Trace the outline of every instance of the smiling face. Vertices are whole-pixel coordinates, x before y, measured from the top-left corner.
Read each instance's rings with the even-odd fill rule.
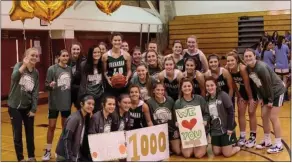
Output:
[[[122,40],[121,36],[117,35],[118,36],[114,36],[112,39],[112,44],[114,48],[119,49],[120,49],[122,44]]]
[[[129,50],[129,46],[127,42],[123,42],[121,46],[121,47],[123,50],[128,52]]]
[[[77,60],[80,54],[81,50],[80,46],[77,44],[73,44],[71,48],[71,52],[72,58],[73,60]]]
[[[142,55],[140,50],[134,50],[133,55],[132,53],[132,58],[135,63],[140,63],[142,60]]]
[[[219,67],[219,60],[215,57],[211,57],[209,61],[208,60],[210,69],[214,71],[218,69]]]
[[[147,68],[143,65],[141,65],[137,67],[136,71],[139,78],[140,79],[144,80],[145,79],[146,79],[147,72],[148,72]]]
[[[169,58],[169,59],[166,60],[164,64],[165,69],[166,73],[172,73],[174,71],[175,65],[174,61],[173,60]]]
[[[250,51],[246,51],[244,54],[244,62],[249,66],[253,66],[254,65],[256,61],[256,57],[254,53]]]
[[[155,97],[155,98],[159,99],[163,99],[161,98],[165,97],[165,89],[163,85],[161,84],[157,84],[157,85],[153,92]]]
[[[195,50],[196,46],[197,43],[195,38],[191,37],[190,36],[187,40],[187,44],[188,50],[192,51]]]
[[[154,52],[148,52],[147,56],[147,60],[146,60],[149,65],[154,66],[156,65],[158,60],[157,57],[156,53]]]
[[[216,94],[216,90],[217,88],[216,83],[212,80],[207,80],[206,83],[206,89],[208,93],[212,96],[214,96]]]
[[[111,98],[107,98],[105,103],[104,106],[104,110],[108,113],[113,113],[115,109],[116,106],[115,99]]]
[[[119,108],[126,112],[129,111],[129,110],[131,106],[131,101],[130,97],[126,97],[122,99],[118,104],[119,104]]]
[[[237,61],[234,56],[228,56],[227,59],[227,67],[230,69],[236,68],[238,65],[237,66]]]
[[[38,52],[39,51],[35,49],[31,49],[26,52],[26,56],[24,57],[28,58],[29,62],[32,66],[35,66],[37,62],[39,56]]]
[[[193,88],[192,83],[188,81],[185,81],[182,83],[181,90],[184,96],[185,95],[191,95],[192,94]]]
[[[102,54],[100,49],[101,48],[98,47],[94,48],[93,53],[93,59],[95,60],[99,60],[100,59]]]
[[[193,74],[195,71],[195,64],[193,60],[187,60],[187,62],[185,64],[185,71],[189,74]]]
[[[69,60],[69,56],[68,52],[62,52],[60,56],[59,57],[59,62],[63,64],[67,64]]]
[[[136,101],[138,101],[140,98],[140,91],[138,87],[132,87],[130,90],[130,96],[131,100]]]
[[[182,54],[182,44],[180,43],[175,43],[172,50],[173,50],[173,53],[177,55],[180,54]]]
[[[94,111],[94,107],[95,101],[93,99],[89,99],[87,100],[82,104],[80,105],[82,105],[82,109],[87,113],[89,114],[92,113],[93,109]]]

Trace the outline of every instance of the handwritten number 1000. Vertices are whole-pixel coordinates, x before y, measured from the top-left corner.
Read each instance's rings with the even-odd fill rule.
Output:
[[[166,149],[166,137],[165,133],[161,132],[160,132],[158,136],[158,140],[157,141],[157,137],[155,134],[151,134],[150,137],[150,142],[147,135],[142,135],[140,140],[140,144],[141,150],[140,148],[141,153],[143,156],[147,156],[149,153],[149,149],[150,147],[150,152],[152,155],[156,154],[158,148],[159,152],[164,152]],[[137,134],[133,134],[129,139],[130,143],[134,142],[133,143],[133,156],[131,159],[131,161],[139,161],[140,159],[140,155],[138,155],[137,143]]]

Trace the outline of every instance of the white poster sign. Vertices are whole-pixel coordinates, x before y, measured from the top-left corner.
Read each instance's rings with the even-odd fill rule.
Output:
[[[183,148],[188,148],[202,146],[207,145],[207,141],[205,131],[205,127],[203,123],[203,119],[201,110],[200,106],[190,106],[192,107],[187,107],[180,109],[176,110],[176,115],[179,128],[182,145]]]
[[[127,150],[125,144],[125,133],[124,131],[121,131],[117,132],[104,133],[89,135],[88,138],[89,146],[93,162],[94,161],[107,161],[120,159],[128,157],[127,156]]]
[[[164,124],[160,125],[149,127],[139,129],[126,132],[127,150],[128,155],[127,157],[127,161],[159,161],[170,158],[169,157],[169,151],[168,130],[168,124]]]

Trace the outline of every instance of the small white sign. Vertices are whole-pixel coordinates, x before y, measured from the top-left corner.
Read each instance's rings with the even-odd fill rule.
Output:
[[[89,146],[93,162],[94,161],[108,161],[113,160],[122,159],[127,157],[127,149],[125,143],[125,132],[123,131],[118,131],[120,132],[116,132],[104,133],[88,135]]]
[[[176,115],[179,128],[181,141],[182,143],[182,147],[183,149],[188,148],[202,146],[207,145],[206,133],[205,132],[205,127],[203,123],[203,119],[201,110],[200,106],[192,106],[190,107],[186,107],[181,109],[177,109],[176,111]]]

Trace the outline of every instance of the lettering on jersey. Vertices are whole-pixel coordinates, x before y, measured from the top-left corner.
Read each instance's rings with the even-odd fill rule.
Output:
[[[21,77],[20,82],[19,80],[19,85],[21,85],[21,90],[27,92],[31,92],[33,89],[35,85],[34,81],[32,76],[26,73],[24,73]]]
[[[172,119],[172,115],[169,109],[165,107],[161,107],[157,108],[154,112],[153,117],[155,121],[159,124],[166,123],[170,120]]]
[[[164,83],[164,84],[166,88],[177,89],[179,88],[179,84],[178,84]]]
[[[224,81],[218,81],[217,83],[219,87],[221,87],[227,84],[224,83],[226,82]]]
[[[130,112],[130,116],[135,119],[141,118],[141,113]]]
[[[58,76],[57,83],[57,87],[61,87],[61,89],[62,91],[70,89],[71,83],[71,77],[69,73],[67,72],[63,72]]]
[[[183,65],[177,65],[177,68],[182,71],[183,69]]]
[[[257,74],[253,72],[251,72],[249,76],[256,85],[258,88],[262,86],[261,80],[259,79]]]
[[[123,67],[125,65],[125,61],[124,60],[122,61],[110,62],[109,65],[110,68]]]

